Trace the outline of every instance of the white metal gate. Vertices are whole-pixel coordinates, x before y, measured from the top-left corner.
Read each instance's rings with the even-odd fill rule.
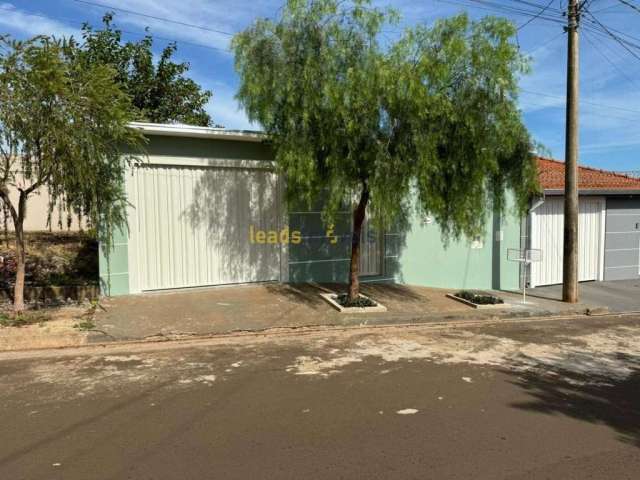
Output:
[[[531,286],[538,286],[562,283],[563,255],[564,197],[547,197],[542,205],[532,212],[531,227],[531,248],[542,250],[542,261],[531,265]],[[603,236],[604,228],[605,199],[598,197],[580,197],[579,207],[579,281],[597,280],[602,278],[602,269],[604,240]]]
[[[257,168],[168,165],[143,165],[135,169],[134,174],[138,236],[139,290],[152,290],[276,280],[280,279],[280,245],[273,241],[273,233],[280,230],[280,205],[277,175],[270,170]]]

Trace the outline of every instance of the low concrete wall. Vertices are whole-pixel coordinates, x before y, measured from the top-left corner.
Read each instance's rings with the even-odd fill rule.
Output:
[[[30,303],[55,304],[63,303],[69,300],[75,301],[94,300],[98,298],[100,294],[100,289],[98,285],[54,286],[29,286],[25,287],[25,302]],[[0,302],[6,302],[8,303],[13,301],[13,289],[0,289]]]

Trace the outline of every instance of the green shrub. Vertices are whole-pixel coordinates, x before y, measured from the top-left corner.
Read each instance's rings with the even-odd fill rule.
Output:
[[[490,294],[485,292],[477,292],[464,290],[456,293],[455,296],[461,298],[477,305],[490,305],[503,304],[504,302],[501,298]]]

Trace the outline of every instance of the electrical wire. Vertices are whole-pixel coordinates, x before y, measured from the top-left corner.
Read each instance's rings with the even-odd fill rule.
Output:
[[[625,40],[614,34],[612,30],[606,26],[595,17],[589,10],[584,10],[600,28],[608,35],[614,40],[618,43],[634,57],[640,61],[640,54],[635,53],[630,47],[629,42]],[[640,46],[632,45],[640,50]]]
[[[182,40],[178,40],[162,36],[158,36],[154,34],[153,38],[179,44],[184,44],[196,47],[218,51],[229,53],[229,49],[220,48]],[[72,19],[68,17],[52,16],[30,12],[28,13],[24,13],[24,15],[48,19],[49,20],[56,20],[75,25],[78,24],[82,25],[86,22],[75,19]],[[119,29],[121,32],[132,35],[142,37],[146,36],[149,34],[127,30]],[[0,6],[0,10],[15,12],[20,11],[16,9],[8,7]]]
[[[592,33],[586,31],[584,33],[584,37],[587,41],[593,48],[595,52],[599,54],[602,58],[619,72],[629,83],[631,85],[637,88],[640,88],[640,84],[633,79],[625,72],[600,49],[597,43],[590,39],[589,35]]]
[[[547,11],[555,0],[550,0],[548,4],[542,8],[538,14],[528,20],[516,29],[519,31],[523,29],[537,19]]]
[[[583,99],[582,98],[581,103],[592,106],[602,108],[617,110],[624,112],[636,114],[640,115],[640,110],[629,109],[624,107],[615,106],[603,104]],[[521,89],[521,92],[554,99],[564,99],[565,97],[560,96],[551,94],[533,91],[525,89]]]
[[[621,3],[638,12],[639,14],[640,12],[640,7],[637,6],[631,3],[626,0],[617,0]]]
[[[539,10],[532,10],[514,6],[509,6],[486,0],[434,0],[440,2],[460,6],[505,14],[509,14],[531,18],[539,14]],[[544,14],[538,17],[539,19],[560,24],[565,23],[560,15]],[[538,7],[542,7],[541,5],[537,5]]]
[[[236,34],[224,31],[190,23],[170,19],[143,13],[137,11],[124,9],[106,4],[94,2],[86,0],[73,0],[74,2],[121,12],[165,22],[188,27],[225,35],[232,36]]]

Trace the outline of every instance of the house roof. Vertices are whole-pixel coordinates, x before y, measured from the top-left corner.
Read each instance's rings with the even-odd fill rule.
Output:
[[[131,122],[129,126],[139,130],[148,135],[183,137],[196,138],[215,138],[225,140],[232,140],[252,142],[262,142],[266,137],[262,132],[243,130],[230,130],[223,128],[194,126],[182,124],[161,124],[141,122]]]
[[[640,191],[640,179],[631,177],[623,174],[582,166],[578,166],[578,187],[580,191]],[[553,191],[564,190],[565,182],[565,166],[564,162],[547,158],[538,157],[538,167],[540,186],[546,191]]]

